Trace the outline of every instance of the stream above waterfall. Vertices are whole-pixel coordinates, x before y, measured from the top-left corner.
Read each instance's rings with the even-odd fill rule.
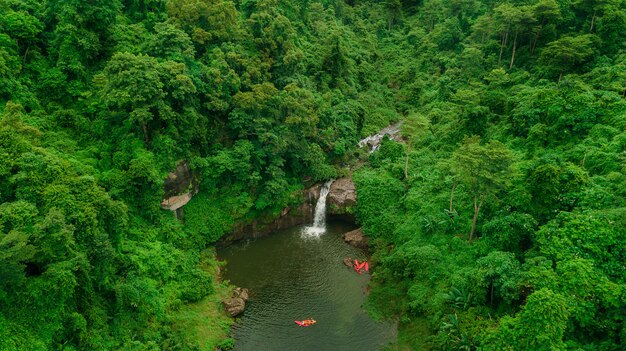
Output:
[[[359,141],[358,144],[359,148],[367,147],[370,153],[376,151],[380,146],[380,144],[384,137],[386,135],[393,139],[400,140],[399,135],[401,128],[402,123],[400,122],[390,125],[384,128],[376,134],[367,137]]]
[[[222,278],[235,285],[249,289],[250,297],[246,309],[233,328],[236,350],[244,351],[249,350],[313,350],[317,351],[332,350],[358,351],[379,350],[395,339],[395,326],[388,323],[378,323],[372,320],[361,307],[366,298],[369,274],[360,275],[343,264],[342,260],[347,257],[364,259],[363,252],[343,242],[341,234],[352,229],[350,225],[339,222],[329,222],[325,233],[317,237],[304,234],[302,226],[275,233],[268,237],[237,242],[218,249],[218,257],[227,262]],[[299,327],[293,321],[314,318],[318,323],[309,327]]]

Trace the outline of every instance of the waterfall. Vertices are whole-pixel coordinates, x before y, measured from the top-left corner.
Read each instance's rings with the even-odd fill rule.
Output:
[[[320,190],[320,195],[315,207],[314,218],[313,225],[304,228],[303,233],[309,236],[318,236],[326,232],[326,199],[330,189],[331,184],[335,180],[329,180],[324,184]]]

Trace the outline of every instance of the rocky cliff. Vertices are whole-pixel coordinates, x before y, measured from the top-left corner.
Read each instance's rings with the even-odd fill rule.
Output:
[[[189,202],[194,195],[198,192],[198,174],[190,169],[189,161],[183,160],[177,163],[176,169],[168,174],[164,184],[164,197],[161,203],[161,208],[176,212],[177,217],[182,217],[182,207]]]
[[[234,241],[249,238],[262,237],[276,231],[304,224],[312,223],[314,209],[320,194],[321,184],[317,184],[303,191],[302,197],[302,201],[299,205],[286,207],[277,215],[272,216],[270,215],[256,219],[250,223],[239,223],[235,225],[231,234],[222,239],[224,241]],[[356,190],[354,184],[350,178],[341,178],[332,183],[327,199],[327,213],[329,218],[343,220],[351,223],[355,222],[354,211],[357,203]]]
[[[268,235],[273,232],[303,224],[310,223],[313,221],[313,213],[316,201],[319,196],[321,185],[317,185],[305,190],[302,195],[302,202],[298,205],[285,207],[278,215],[269,215],[258,218],[249,223],[236,223],[231,234],[224,237],[221,241],[234,241],[243,239],[260,237]]]

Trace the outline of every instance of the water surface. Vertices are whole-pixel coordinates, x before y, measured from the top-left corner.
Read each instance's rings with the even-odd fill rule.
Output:
[[[218,250],[218,257],[227,261],[224,278],[236,285],[249,289],[251,297],[244,312],[233,329],[236,343],[235,350],[243,351],[252,350],[256,351],[307,350],[360,351],[379,350],[396,337],[394,325],[374,322],[361,307],[366,298],[366,289],[369,278],[367,274],[359,275],[353,270],[346,267],[341,261],[346,257],[364,258],[363,252],[344,243],[340,235],[353,228],[340,223],[328,223],[327,232],[318,237],[305,235],[300,227],[280,232],[268,237],[236,243]],[[308,327],[298,327],[293,320],[316,319],[318,324]]]

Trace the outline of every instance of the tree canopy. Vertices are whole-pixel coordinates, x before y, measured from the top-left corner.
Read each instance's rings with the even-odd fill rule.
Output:
[[[350,173],[358,189],[357,221],[371,240],[373,278],[367,309],[374,315],[399,321],[399,338],[390,350],[619,350],[625,343],[625,313],[626,143],[626,2],[622,0],[411,1],[407,0],[116,0],[70,1],[0,0],[0,350],[200,350],[232,348],[228,320],[216,302],[226,286],[218,281],[214,244],[237,225],[275,216],[301,200],[300,189]],[[186,205],[184,220],[161,208],[166,176],[183,160],[189,163],[201,191]],[[379,150],[369,155],[357,149],[358,140],[399,122],[404,143],[385,138]],[[197,333],[198,327],[211,324],[209,332]]]

